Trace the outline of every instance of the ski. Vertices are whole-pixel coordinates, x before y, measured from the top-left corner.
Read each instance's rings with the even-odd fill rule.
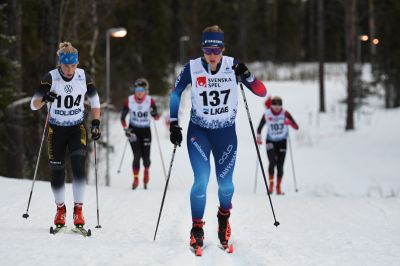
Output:
[[[230,253],[229,254],[234,252],[234,249],[233,244],[229,244],[227,245],[219,245],[219,247],[220,249],[225,251],[226,253]]]
[[[50,228],[49,233],[54,235],[60,232],[61,232],[65,231],[67,227],[62,225],[56,225],[56,226],[54,229],[52,225]]]
[[[82,225],[80,225],[76,226],[77,227],[71,229],[71,231],[76,233],[80,234],[85,237],[90,237],[91,235],[91,231],[90,229],[86,230]]]

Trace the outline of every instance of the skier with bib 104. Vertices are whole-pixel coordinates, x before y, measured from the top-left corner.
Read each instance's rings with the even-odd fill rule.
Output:
[[[150,161],[151,139],[150,116],[156,120],[160,117],[157,111],[157,107],[154,98],[147,94],[149,87],[147,80],[143,78],[135,80],[132,90],[131,88],[131,95],[124,101],[124,105],[121,114],[121,123],[125,131],[125,133],[130,143],[134,157],[132,165],[134,178],[132,186],[132,189],[136,189],[139,184],[139,180],[140,160],[142,157],[144,169],[144,176],[143,180],[145,190],[146,189],[150,178],[149,173]],[[125,119],[129,113],[129,126],[127,126]]]
[[[36,110],[40,109],[46,104],[48,104],[49,110],[47,139],[49,166],[52,174],[51,185],[57,207],[56,215],[53,223],[59,228],[64,226],[66,217],[65,194],[65,154],[67,146],[69,151],[73,175],[73,181],[72,185],[74,202],[73,218],[75,227],[83,227],[85,221],[82,210],[86,178],[85,171],[85,163],[87,155],[87,130],[84,123],[84,105],[85,95],[87,95],[91,106],[92,119],[91,126],[91,138],[96,141],[100,138],[100,103],[98,94],[93,81],[88,73],[82,69],[77,68],[78,62],[78,51],[68,42],[59,43],[59,48],[57,52],[59,60],[59,66],[46,74],[42,79],[40,87],[37,89],[31,101],[31,109]]]
[[[262,97],[266,95],[266,89],[262,82],[258,80],[249,71],[245,64],[231,57],[222,55],[225,50],[224,41],[224,33],[219,26],[215,25],[204,29],[202,36],[202,45],[203,57],[192,60],[186,64],[177,79],[170,97],[170,141],[175,145],[180,145],[182,141],[182,130],[178,122],[178,114],[181,95],[187,85],[191,84],[191,100],[192,104],[190,120],[187,135],[187,146],[190,160],[194,175],[194,181],[190,195],[192,219],[192,228],[190,232],[190,245],[196,252],[200,252],[203,245],[204,235],[203,228],[204,224],[203,218],[206,202],[206,192],[210,174],[210,155],[212,151],[214,157],[220,207],[217,212],[218,224],[218,236],[222,247],[229,250],[234,247],[228,243],[231,235],[231,229],[229,221],[232,197],[234,192],[234,186],[232,180],[237,151],[237,139],[235,125],[238,101],[238,78],[251,91],[255,94]]]
[[[265,124],[267,125],[266,144],[267,155],[269,162],[269,193],[272,194],[274,189],[274,168],[277,167],[277,174],[276,195],[283,195],[281,184],[283,177],[283,171],[287,145],[287,141],[289,129],[289,125],[298,131],[299,127],[289,112],[282,108],[282,98],[278,96],[273,97],[269,97],[265,103],[266,110],[260,121],[257,131],[257,144],[262,145],[261,131]]]

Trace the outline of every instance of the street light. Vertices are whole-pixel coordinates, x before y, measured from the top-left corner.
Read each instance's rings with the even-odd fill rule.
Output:
[[[126,36],[128,31],[124,28],[111,28],[106,31],[106,101],[107,105],[105,114],[106,130],[107,147],[106,152],[106,186],[110,186],[109,165],[109,115],[110,93],[110,37],[117,38],[122,38]]]
[[[186,35],[182,36],[179,39],[180,55],[180,60],[181,64],[185,63],[183,62],[184,58],[184,42],[186,42],[190,40],[190,37]]]

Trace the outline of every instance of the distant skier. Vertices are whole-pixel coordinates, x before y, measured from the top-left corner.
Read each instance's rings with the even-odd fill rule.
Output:
[[[286,152],[288,133],[288,127],[289,125],[298,131],[299,127],[289,112],[282,108],[282,100],[280,96],[275,96],[266,100],[266,110],[259,124],[257,131],[257,143],[262,144],[261,132],[265,124],[267,124],[266,147],[269,164],[269,193],[272,194],[274,189],[274,168],[277,167],[277,176],[276,193],[279,195],[283,195],[281,185],[283,174],[284,163]]]
[[[84,105],[85,95],[87,95],[91,106],[92,119],[91,126],[91,138],[97,141],[100,137],[100,106],[99,97],[93,81],[89,74],[82,69],[77,68],[78,62],[78,51],[68,42],[61,42],[57,53],[59,60],[59,64],[56,69],[51,70],[42,78],[40,87],[36,91],[31,101],[31,109],[36,110],[40,109],[47,103],[51,104],[47,137],[49,166],[52,173],[51,185],[57,207],[54,223],[57,227],[61,227],[65,225],[66,208],[65,203],[65,154],[67,146],[69,151],[73,175],[73,183],[72,183],[74,203],[74,223],[77,227],[85,225],[85,221],[82,211],[86,178],[85,171],[85,163],[87,155],[87,130],[84,123]]]
[[[192,217],[193,222],[190,237],[190,244],[197,252],[203,245],[204,236],[203,227],[204,223],[203,218],[206,201],[206,192],[210,174],[210,153],[212,152],[214,157],[220,205],[217,216],[219,225],[218,236],[222,246],[227,249],[231,231],[229,221],[232,197],[234,192],[234,186],[232,180],[237,151],[237,139],[235,127],[235,120],[238,102],[238,81],[242,82],[250,91],[259,96],[266,96],[265,86],[251,74],[245,64],[241,63],[233,58],[222,55],[225,50],[224,41],[224,33],[217,25],[205,28],[202,34],[202,45],[203,57],[192,60],[186,64],[177,79],[170,97],[170,139],[173,144],[180,145],[182,141],[182,130],[178,122],[178,114],[181,95],[187,85],[191,84],[191,95],[192,107],[187,136],[187,145],[191,164],[194,174],[194,183],[192,187],[190,196]]]
[[[132,189],[137,189],[139,182],[140,159],[143,159],[144,173],[144,179],[143,177],[144,188],[146,189],[150,178],[149,174],[150,160],[151,140],[150,117],[151,115],[155,120],[159,120],[159,116],[154,98],[151,97],[147,92],[149,88],[149,85],[146,79],[140,79],[136,80],[132,89],[131,90],[132,95],[125,99],[121,115],[121,122],[130,143],[133,153],[133,162],[132,164],[134,180],[133,179]],[[129,126],[127,126],[125,119],[129,112]]]

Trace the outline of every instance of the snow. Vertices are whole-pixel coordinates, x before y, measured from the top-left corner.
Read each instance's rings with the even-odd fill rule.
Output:
[[[55,208],[49,182],[36,182],[28,220],[20,218],[27,205],[31,181],[6,178],[0,178],[0,265],[400,265],[400,188],[398,166],[400,155],[400,110],[383,110],[372,97],[369,105],[362,108],[356,116],[356,131],[344,132],[345,108],[337,102],[346,96],[344,80],[340,78],[327,80],[326,86],[327,114],[317,113],[318,86],[316,82],[265,82],[269,94],[282,96],[285,108],[290,111],[300,126],[300,131],[290,131],[299,192],[294,192],[290,156],[287,154],[283,186],[286,196],[271,195],[277,218],[281,225],[277,228],[273,226],[273,220],[260,170],[258,173],[257,194],[253,193],[256,162],[256,155],[243,102],[240,98],[237,128],[239,142],[235,178],[235,193],[231,218],[232,240],[235,246],[235,254],[225,254],[217,248],[217,188],[214,174],[210,179],[205,217],[205,239],[206,247],[202,258],[196,257],[188,249],[189,232],[191,224],[189,194],[193,178],[185,144],[177,151],[156,242],[153,237],[165,182],[157,145],[153,131],[151,182],[148,190],[139,189],[133,192],[130,188],[132,178],[131,169],[132,152],[128,148],[121,173],[117,172],[125,142],[125,138],[119,124],[118,115],[113,115],[111,136],[114,151],[111,155],[111,187],[104,187],[104,155],[100,153],[99,164],[100,222],[102,229],[96,229],[96,203],[93,173],[91,173],[84,208],[87,225],[93,232],[93,237],[85,238],[70,232],[54,236],[47,233],[55,213]],[[157,125],[166,167],[170,164],[172,149],[163,121],[157,121]],[[263,100],[246,91],[254,126],[257,126],[263,111]],[[72,227],[72,199],[71,184],[66,184],[67,226]],[[189,101],[187,93],[182,108],[184,135],[187,127]],[[264,145],[261,151],[265,169],[267,162]]]

